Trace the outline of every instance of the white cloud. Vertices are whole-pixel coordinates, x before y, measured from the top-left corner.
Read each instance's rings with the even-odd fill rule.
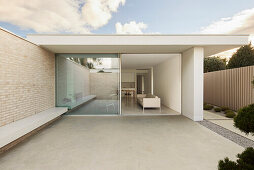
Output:
[[[111,15],[112,12],[117,12],[117,10],[120,4],[124,5],[125,4],[125,0],[87,0],[85,4],[82,9],[82,13],[85,21],[94,28],[97,28],[102,26],[108,23],[112,16]]]
[[[233,17],[222,18],[218,21],[214,22],[211,24],[205,27],[201,28],[201,33],[208,34],[253,34],[254,36],[254,8],[250,9],[244,10],[232,16]],[[254,37],[250,38],[252,41],[253,43],[253,38]]]
[[[143,34],[143,30],[147,28],[147,25],[142,22],[137,23],[134,21],[132,21],[128,23],[122,24],[119,22],[115,24],[116,33],[119,34]]]
[[[85,33],[89,33],[91,30],[96,29],[108,23],[111,18],[112,13],[117,11],[117,10],[120,5],[124,5],[125,0],[0,0],[0,21],[7,22],[19,26],[24,29],[32,29],[37,32],[43,33],[60,32]]]
[[[249,37],[249,41],[253,43],[251,44],[254,45],[254,34]]]
[[[201,33],[206,34],[252,34],[249,39],[250,42],[254,43],[254,8],[250,9],[244,10],[232,16],[233,17],[222,18],[219,20],[205,27],[201,28]],[[232,55],[237,49],[238,48],[227,51],[215,55],[218,55],[224,58],[225,58],[229,59]]]

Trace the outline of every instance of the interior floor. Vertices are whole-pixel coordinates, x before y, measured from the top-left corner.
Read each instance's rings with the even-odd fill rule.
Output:
[[[69,111],[64,115],[68,115],[77,116],[82,115],[118,115],[119,111],[118,100],[99,100],[95,99]],[[162,108],[161,109],[157,108],[145,108],[143,113],[143,108],[137,102],[137,98],[128,96],[130,97],[123,96],[121,102],[122,111],[122,115],[180,115],[180,113],[173,110],[163,105],[161,106]]]
[[[180,115],[180,113],[173,110],[163,105],[162,106],[161,110],[158,108],[145,108],[143,113],[143,108],[137,103],[137,99],[135,97],[131,97],[123,96],[121,102],[122,111],[122,115]]]

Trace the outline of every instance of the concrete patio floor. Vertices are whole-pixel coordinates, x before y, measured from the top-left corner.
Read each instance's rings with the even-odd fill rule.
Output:
[[[155,170],[172,169],[176,170],[181,169],[196,170],[200,169],[212,170],[217,169],[218,160],[222,159],[227,156],[231,159],[235,159],[235,155],[243,151],[243,148],[229,140],[213,132],[197,123],[182,116],[150,116],[145,117],[137,116],[124,117],[116,116],[94,117],[74,117],[64,116],[64,117],[9,151],[0,156],[0,169],[13,169],[26,170],[30,169],[34,170],[41,169],[53,170],[58,169],[65,170],[63,169],[112,170],[144,170]]]

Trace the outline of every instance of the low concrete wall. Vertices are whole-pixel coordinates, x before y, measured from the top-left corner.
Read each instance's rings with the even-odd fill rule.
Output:
[[[2,29],[0,29],[0,126],[2,126],[37,113],[46,110],[55,106],[55,59],[54,54],[43,49],[36,45],[29,42],[24,39],[17,36]]]

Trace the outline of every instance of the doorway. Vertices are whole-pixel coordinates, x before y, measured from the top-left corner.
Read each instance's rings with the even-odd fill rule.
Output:
[[[121,57],[121,89],[122,93],[121,98],[121,107],[122,115],[179,115],[180,113],[174,110],[170,106],[171,103],[175,102],[177,106],[180,104],[181,100],[173,101],[181,95],[180,90],[181,88],[179,80],[180,78],[180,66],[177,65],[180,63],[180,56],[177,54],[122,54]],[[172,68],[175,64],[179,70],[169,71],[168,67]],[[177,61],[171,60],[173,59],[177,59]],[[176,81],[172,80],[175,79]]]
[[[144,75],[137,75],[137,94],[143,94],[144,92]]]

